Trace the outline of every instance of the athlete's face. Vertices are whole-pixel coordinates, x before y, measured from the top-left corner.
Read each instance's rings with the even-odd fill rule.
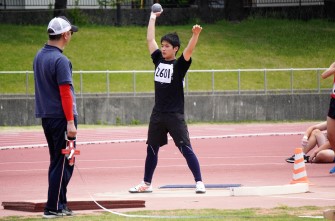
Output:
[[[171,60],[175,59],[176,52],[178,51],[178,47],[173,47],[170,43],[166,41],[162,41],[161,46],[162,55],[165,60]]]

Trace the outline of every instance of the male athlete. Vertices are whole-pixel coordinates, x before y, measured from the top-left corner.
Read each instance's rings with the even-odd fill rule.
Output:
[[[155,24],[156,18],[160,16],[162,12],[151,13],[147,30],[147,41],[150,54],[155,67],[154,79],[155,83],[155,104],[150,119],[147,143],[147,154],[145,164],[144,180],[138,185],[128,190],[131,193],[145,193],[152,192],[152,178],[157,165],[159,148],[167,143],[167,133],[169,133],[173,139],[175,144],[183,155],[194,177],[196,185],[196,193],[206,193],[205,185],[202,180],[199,162],[192,148],[186,123],[184,117],[184,101],[183,80],[191,64],[191,55],[197,43],[202,27],[198,25],[194,25],[192,29],[192,36],[187,46],[180,57],[176,60],[176,55],[180,47],[179,36],[175,33],[171,33],[166,35],[161,38],[161,48],[160,50],[155,40]]]
[[[70,216],[74,214],[67,206],[67,186],[71,178],[73,171],[73,166],[70,166],[67,158],[60,151],[66,147],[65,133],[68,138],[75,138],[77,133],[77,117],[76,102],[72,79],[72,65],[68,58],[62,53],[66,45],[70,42],[73,32],[77,32],[78,28],[74,26],[64,17],[57,17],[50,20],[47,30],[49,37],[47,44],[36,54],[33,64],[35,85],[35,114],[37,118],[42,118],[42,125],[49,149],[50,161],[48,176],[48,197],[43,216],[45,218],[56,218],[62,216]]]

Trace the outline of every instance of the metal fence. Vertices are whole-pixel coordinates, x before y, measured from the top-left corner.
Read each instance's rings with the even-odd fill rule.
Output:
[[[214,70],[189,70],[184,81],[184,87],[185,95],[200,94],[267,94],[284,94],[307,93],[330,93],[333,82],[331,77],[324,80],[320,77],[321,73],[327,68],[291,68],[287,69],[236,69]],[[73,78],[77,96],[95,96],[99,95],[108,96],[135,96],[153,94],[154,90],[153,75],[153,71],[142,70],[124,71],[107,71],[73,71]],[[34,79],[32,71],[0,71],[0,97],[15,96],[32,96],[34,93]]]
[[[55,0],[0,0],[0,9],[52,9],[55,3]],[[67,0],[67,8],[72,8],[76,7],[81,8],[95,9],[98,8],[115,8],[117,0]],[[146,8],[150,7],[156,1],[152,0],[120,0],[120,5],[125,8]],[[193,7],[198,5],[200,1],[175,0],[173,1],[164,1],[160,0],[161,4],[165,7],[169,7],[173,8],[180,7]],[[223,7],[224,0],[217,0],[209,2],[211,7]]]
[[[276,7],[297,6],[324,5],[324,0],[243,0],[244,7]],[[53,9],[56,0],[0,0],[0,9],[10,10],[11,9]],[[72,8],[76,7],[84,9],[111,8],[115,8],[115,4],[116,0],[67,0],[67,8]],[[149,1],[141,0],[122,0],[121,3],[122,7],[129,8],[148,8],[153,4],[154,0]],[[200,0],[192,1],[174,0],[176,1],[159,1],[166,7],[196,7],[200,5]],[[213,0],[209,2],[210,7],[217,8],[223,8],[225,0]]]
[[[11,9],[53,9],[55,4],[55,0],[0,0],[0,9],[10,10]],[[67,3],[67,8],[97,9],[100,8],[115,8],[115,1],[101,0],[68,0]],[[143,2],[144,1],[136,0],[124,0],[121,5],[124,7],[133,8],[142,8],[146,6]]]
[[[0,0],[0,9],[8,9],[6,10],[15,9],[53,9],[55,4],[55,0]],[[115,4],[113,4],[113,1],[95,0],[68,0],[67,2],[67,6],[68,8],[72,8],[76,7],[83,8],[95,9],[100,8],[111,8],[115,7]],[[141,3],[141,1],[137,1],[125,0],[127,1],[123,1],[122,5],[127,6],[131,6],[138,3]]]
[[[324,5],[324,0],[244,0],[244,6],[247,7],[281,7],[300,6],[305,6],[320,5]]]

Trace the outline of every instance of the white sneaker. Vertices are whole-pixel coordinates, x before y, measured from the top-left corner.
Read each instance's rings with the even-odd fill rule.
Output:
[[[199,193],[206,193],[206,191],[204,183],[201,181],[197,181],[196,186],[196,191],[197,195]]]
[[[129,189],[129,192],[132,193],[151,193],[152,191],[152,187],[151,183],[150,185],[148,185],[143,181],[138,185]]]

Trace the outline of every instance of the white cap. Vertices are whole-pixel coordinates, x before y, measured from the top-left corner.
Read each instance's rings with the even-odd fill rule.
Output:
[[[48,34],[51,35],[58,35],[66,32],[72,30],[70,31],[76,32],[78,31],[78,27],[76,26],[71,25],[71,24],[67,18],[63,16],[59,16],[61,17],[56,17],[52,19],[49,23],[47,30]]]

